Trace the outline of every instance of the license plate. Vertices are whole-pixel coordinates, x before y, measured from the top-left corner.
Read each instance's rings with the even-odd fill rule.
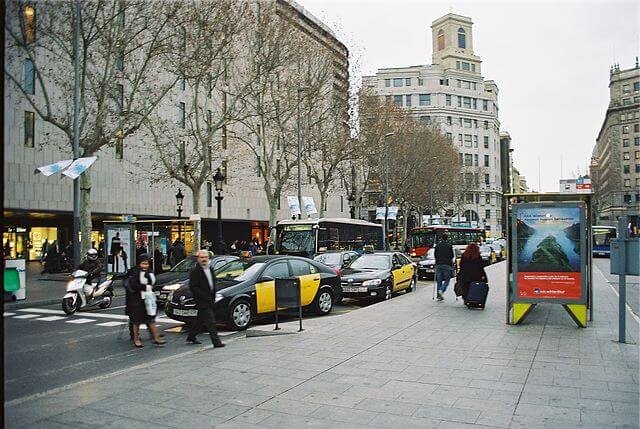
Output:
[[[343,292],[367,292],[367,288],[365,287],[342,287]]]
[[[196,317],[197,315],[197,310],[187,310],[177,309],[173,309],[173,314],[179,316]]]

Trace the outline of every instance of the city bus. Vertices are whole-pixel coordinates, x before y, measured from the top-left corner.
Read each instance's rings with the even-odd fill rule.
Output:
[[[610,226],[592,226],[592,235],[593,239],[592,254],[594,256],[599,256],[610,257],[610,240],[617,237],[616,227]]]
[[[275,234],[272,232],[274,248],[276,254],[294,255],[312,258],[319,253],[336,250],[361,250],[364,246],[368,246],[374,250],[383,250],[383,240],[382,225],[361,220],[344,218],[319,218],[320,219],[285,220],[279,221],[275,228]]]
[[[469,243],[482,241],[485,237],[485,231],[480,228],[444,225],[432,225],[428,226],[413,228],[409,234],[410,252],[411,258],[420,258],[427,253],[428,250],[440,241],[443,233],[447,234],[451,243],[454,247],[463,248]]]

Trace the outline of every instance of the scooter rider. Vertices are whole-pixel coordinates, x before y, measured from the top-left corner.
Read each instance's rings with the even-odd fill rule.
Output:
[[[81,263],[77,269],[85,271],[89,274],[87,274],[86,284],[89,285],[95,286],[93,283],[93,278],[98,279],[102,270],[102,266],[98,260],[98,254],[97,250],[91,248],[87,251],[85,259]]]

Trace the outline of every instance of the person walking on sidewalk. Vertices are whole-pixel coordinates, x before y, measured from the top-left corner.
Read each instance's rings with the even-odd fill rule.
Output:
[[[209,252],[205,250],[199,250],[196,254],[197,260],[197,264],[190,273],[189,284],[197,309],[197,317],[187,337],[186,342],[190,344],[202,344],[195,338],[202,328],[208,330],[214,347],[224,347],[217,333],[214,309],[214,304],[216,292],[214,271],[209,265]]]
[[[437,289],[437,298],[440,302],[444,299],[443,295],[447,288],[454,273],[452,263],[454,256],[453,248],[451,244],[448,240],[448,234],[442,234],[440,242],[436,245],[434,253],[435,253],[435,277]]]
[[[487,282],[487,276],[485,270],[485,264],[480,254],[479,248],[477,244],[471,243],[466,248],[461,257],[460,268],[457,279],[460,283],[463,300],[466,301],[467,295],[471,282]]]
[[[161,338],[155,324],[155,316],[148,315],[143,298],[142,293],[151,291],[152,287],[155,282],[155,275],[149,271],[151,258],[149,254],[143,254],[139,256],[138,265],[130,270],[128,274],[128,287],[126,291],[126,314],[128,315],[133,326],[133,342],[136,347],[143,347],[139,334],[140,330],[140,324],[146,324],[153,338],[153,343],[157,345],[162,345],[166,343]]]

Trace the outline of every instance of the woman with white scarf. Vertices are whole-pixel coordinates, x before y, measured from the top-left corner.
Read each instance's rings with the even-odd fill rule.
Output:
[[[152,288],[156,281],[155,276],[150,270],[150,256],[147,254],[141,254],[138,259],[138,265],[130,270],[128,276],[128,283],[129,287],[126,291],[126,314],[128,315],[133,326],[133,342],[136,347],[143,347],[139,333],[139,328],[140,324],[146,324],[153,338],[152,342],[157,345],[162,345],[166,342],[160,338],[158,330],[155,324],[155,314],[149,316],[144,299],[145,293],[152,292]]]

